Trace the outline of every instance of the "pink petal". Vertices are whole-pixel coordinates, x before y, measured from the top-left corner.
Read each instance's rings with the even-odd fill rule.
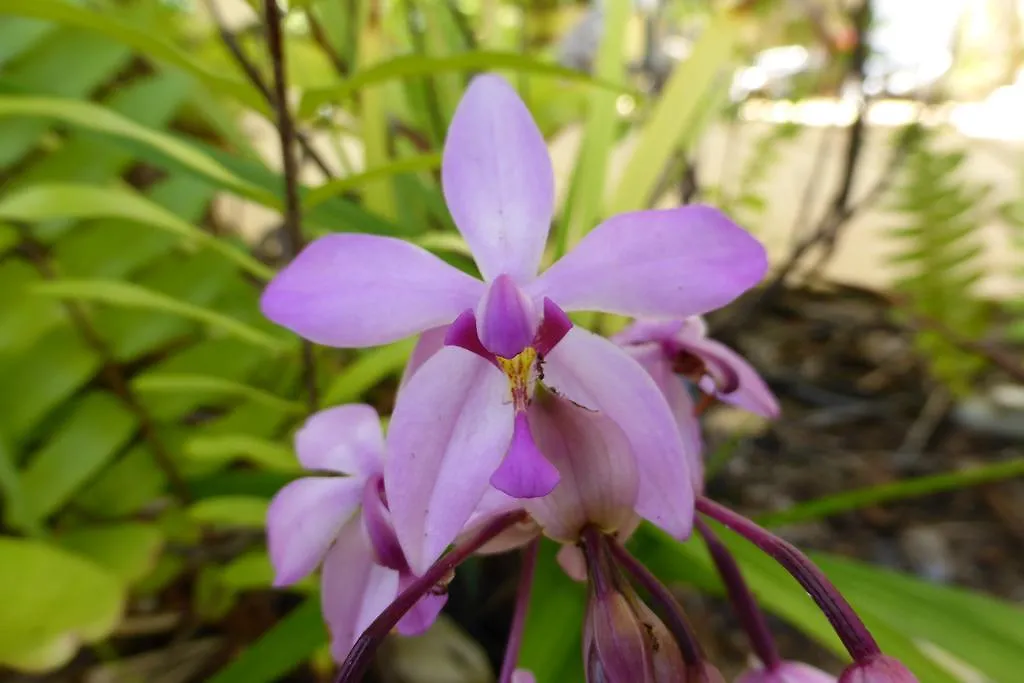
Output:
[[[295,437],[296,450],[300,463],[307,469],[343,473],[366,478],[381,472],[384,456],[384,439],[378,414],[372,406],[361,404],[350,404],[327,409],[312,415],[298,431]]]
[[[363,347],[385,344],[449,322],[465,309],[474,306],[483,293],[483,284],[458,270],[421,248],[403,240],[363,234],[335,234],[320,238],[309,245],[271,281],[262,295],[261,308],[267,318],[316,343],[339,347]]]
[[[676,420],[686,453],[689,459],[696,494],[703,493],[703,441],[699,421],[695,415],[695,405],[683,380],[675,374],[669,361],[659,344],[652,343],[627,347],[623,349],[646,370],[658,386],[669,405]]]
[[[508,275],[500,275],[489,284],[476,312],[478,337],[483,345],[489,352],[504,358],[513,358],[532,342],[540,323],[540,315],[533,303]]]
[[[412,571],[421,575],[460,532],[488,488],[488,480],[497,468],[510,443],[513,429],[513,412],[506,376],[479,356],[460,348],[445,347],[422,366],[398,395],[388,433],[389,458],[385,466],[385,486],[396,532]]]
[[[770,671],[764,668],[751,670],[743,673],[736,679],[735,683],[836,683],[836,677],[809,665],[800,662],[786,661],[780,663],[776,669]]]
[[[355,516],[340,532],[324,563],[321,595],[322,611],[331,636],[331,653],[336,661],[342,662],[360,635],[395,598],[398,592],[399,573],[376,564],[368,541],[363,532],[361,520]]]
[[[584,527],[592,525],[605,532],[613,532],[628,524],[633,518],[638,494],[637,458],[624,432],[607,414],[580,407],[563,398],[552,396],[535,401],[529,411],[538,445],[562,477],[550,495],[521,501],[523,506],[544,529],[546,535],[564,543],[577,543]]]
[[[734,388],[728,392],[719,391],[714,393],[723,401],[770,419],[778,417],[780,410],[775,396],[756,370],[743,357],[727,346],[713,339],[681,337],[676,341],[680,347],[699,357],[705,361],[709,370],[722,366],[734,379]]]
[[[765,250],[759,242],[717,210],[706,206],[690,205],[674,209],[643,211],[616,216],[599,225],[572,250],[527,288],[535,296],[548,296],[565,310],[595,310],[634,316],[687,317],[724,306],[762,279],[767,269]]]
[[[536,678],[532,672],[526,669],[518,668],[513,673],[511,679],[511,683],[536,683]]]
[[[533,498],[548,495],[559,482],[559,472],[538,448],[531,433],[527,417],[525,412],[518,412],[515,417],[513,435],[507,453],[499,466],[489,480],[493,487],[515,498]]]
[[[690,533],[694,511],[694,484],[688,456],[675,419],[668,404],[654,381],[635,360],[610,341],[575,326],[547,357],[544,370],[547,383],[568,399],[605,414],[622,429],[630,443],[637,461],[640,484],[636,512],[678,538],[686,538]]]
[[[587,581],[587,569],[586,560],[581,549],[575,545],[562,545],[556,554],[556,561],[570,579],[581,583]]]
[[[442,588],[438,592],[429,592],[417,601],[398,623],[396,629],[402,636],[413,636],[422,634],[435,622],[438,615],[446,603],[448,597]],[[417,578],[406,573],[400,575],[398,591],[402,592]]]
[[[408,360],[399,384],[399,390],[403,387],[418,368],[444,346],[444,341],[449,327],[445,325],[424,331],[419,337]]]
[[[522,509],[522,502],[494,488],[489,487],[455,543],[472,536],[496,516]],[[496,554],[522,547],[540,535],[540,529],[533,520],[528,519],[511,527],[489,541],[477,551],[477,554]]]
[[[545,245],[554,208],[554,177],[545,142],[530,113],[513,88],[503,78],[493,75],[482,75],[473,79],[458,106],[449,129],[443,153],[442,180],[445,199],[454,221],[471,249],[482,274],[488,281],[506,273],[519,283],[528,282],[536,273]]]
[[[320,563],[332,542],[360,503],[364,483],[361,479],[346,477],[309,477],[293,481],[276,494],[269,506],[267,517],[267,532],[268,548],[275,575],[274,586],[290,585],[310,574]]]

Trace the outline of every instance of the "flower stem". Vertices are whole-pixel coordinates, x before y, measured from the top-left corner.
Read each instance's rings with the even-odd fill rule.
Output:
[[[745,538],[774,559],[795,578],[822,610],[853,659],[859,661],[882,654],[879,646],[853,608],[821,570],[795,546],[774,535],[737,513],[704,497],[699,497],[696,504],[697,511],[719,522]]]
[[[698,517],[695,521],[695,526],[703,539],[726,588],[727,594],[733,609],[747,634],[755,653],[767,670],[774,671],[781,663],[775,643],[764,616],[742,575],[736,560],[706,522]]]
[[[530,542],[523,551],[518,587],[512,622],[503,662],[497,683],[510,683],[518,662],[520,648],[525,627],[539,544],[539,538]]]
[[[519,510],[496,517],[483,526],[478,532],[437,560],[426,572],[407,587],[371,624],[359,637],[343,663],[336,681],[340,683],[356,683],[367,670],[372,655],[385,637],[416,602],[473,553],[504,530],[526,519],[526,512]]]
[[[639,561],[628,552],[617,540],[608,538],[608,546],[615,559],[649,594],[663,609],[666,625],[675,638],[687,668],[692,668],[703,665],[704,656],[701,646],[681,607],[668,589]]]

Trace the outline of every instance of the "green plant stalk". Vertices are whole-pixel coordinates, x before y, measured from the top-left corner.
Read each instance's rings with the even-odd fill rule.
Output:
[[[583,138],[574,168],[570,193],[556,243],[555,261],[596,224],[600,216],[608,172],[608,158],[614,144],[617,120],[616,101],[619,95],[612,91],[597,89],[589,95],[587,118],[584,127]],[[600,80],[613,81],[621,79],[625,66],[625,37],[631,6],[628,2],[611,2],[605,8],[604,30],[595,65],[595,74]]]
[[[361,90],[359,113],[365,153],[363,166],[370,169],[388,164],[388,125],[383,85],[377,84]],[[361,70],[382,60],[385,50],[381,10],[378,0],[368,0],[369,7],[365,24],[360,37],[358,67]],[[362,196],[367,209],[388,219],[396,219],[394,187],[389,177],[366,182],[362,187]]]
[[[778,512],[762,515],[756,518],[757,523],[768,528],[818,519],[876,504],[895,501],[995,482],[1016,477],[1024,476],[1024,458],[1016,458],[1009,461],[970,469],[960,472],[946,473],[912,479],[905,481],[846,492],[809,501]]]

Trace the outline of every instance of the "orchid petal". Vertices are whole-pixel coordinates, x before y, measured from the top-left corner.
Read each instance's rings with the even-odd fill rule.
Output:
[[[460,348],[448,347],[441,350],[422,366],[398,395],[388,433],[389,458],[385,466],[385,484],[394,526],[412,572],[422,574],[458,534],[487,490],[489,478],[497,468],[510,443],[513,429],[513,411],[506,377],[492,365],[478,356]]]
[[[490,478],[490,482],[493,487],[515,498],[534,498],[548,495],[559,482],[559,472],[538,448],[531,433],[525,412],[518,412],[515,417],[513,435],[505,457]]]
[[[719,380],[718,391],[710,391],[723,401],[770,419],[778,417],[780,411],[778,403],[771,390],[756,370],[743,357],[727,346],[713,339],[684,337],[680,336],[675,342],[678,346],[705,361],[709,371],[718,370],[711,375],[731,377],[733,386],[731,391],[724,391]]]
[[[369,543],[365,535],[359,518],[355,517],[343,526],[325,560],[322,576],[322,611],[331,635],[331,654],[337,662],[343,661],[360,635],[397,596],[399,584],[399,573],[376,563]]]
[[[562,545],[556,554],[556,561],[568,577],[573,580],[582,583],[587,581],[587,569],[586,560],[581,549],[575,545]]]
[[[489,352],[504,358],[513,358],[532,342],[539,326],[540,317],[533,303],[514,282],[508,275],[500,275],[489,284],[476,312],[478,337],[483,345]]]
[[[536,683],[536,676],[529,670],[520,668],[516,668],[512,674],[510,683]]]
[[[534,402],[529,411],[538,445],[560,474],[562,479],[549,495],[522,501],[523,506],[542,527],[548,536],[562,542],[573,543],[579,539],[584,528],[591,525],[605,533],[611,533],[628,524],[633,518],[638,496],[637,458],[623,430],[606,414],[589,410],[557,396],[548,396]]]
[[[761,668],[750,670],[743,673],[736,679],[734,683],[836,683],[837,677],[804,663],[792,661],[779,662],[774,669]]]
[[[349,404],[323,410],[312,415],[298,431],[295,437],[296,452],[303,467],[310,470],[318,470],[355,475],[365,479],[381,472],[384,455],[384,439],[378,414],[371,406],[363,404]]]
[[[401,618],[396,627],[397,631],[404,636],[415,636],[424,633],[435,621],[448,599],[447,592],[435,592],[431,591],[422,596],[405,615]],[[402,592],[412,584],[417,578],[409,573],[402,573],[399,577],[398,591]]]
[[[323,237],[310,244],[269,283],[261,298],[261,311],[271,320],[316,343],[339,347],[365,347],[389,343],[449,322],[462,311],[476,304],[483,291],[483,284],[446,263],[424,249],[402,240],[365,234],[335,234]]]
[[[506,273],[519,283],[528,282],[536,273],[544,248],[554,208],[554,176],[545,141],[528,110],[513,88],[502,77],[481,74],[472,80],[454,114],[444,147],[442,166],[442,182],[445,199],[454,221],[470,248],[482,275],[489,281]]]
[[[674,415],[689,460],[696,494],[702,493],[704,465],[703,458],[703,441],[699,421],[695,414],[694,402],[683,380],[677,376],[659,344],[651,343],[626,347],[624,350],[645,369],[659,387]]]
[[[636,512],[678,538],[686,538],[691,530],[694,512],[694,485],[688,456],[674,416],[655,382],[640,365],[612,342],[575,326],[545,359],[545,381],[563,396],[585,407],[602,412],[623,430],[636,456],[640,483]]]
[[[548,296],[565,310],[593,310],[635,316],[687,317],[724,306],[762,279],[767,269],[765,250],[759,242],[717,210],[705,206],[689,205],[675,209],[642,211],[618,215],[604,222],[587,235],[573,250],[556,263],[526,289],[535,296]]]
[[[267,515],[267,534],[269,555],[275,572],[274,586],[290,585],[310,574],[321,561],[340,530],[359,505],[364,484],[361,479],[344,477],[308,477],[291,482],[277,493],[270,504]]]
[[[456,543],[474,536],[489,522],[498,516],[523,509],[520,501],[494,488],[488,488],[473,514],[466,524]],[[528,518],[501,532],[476,551],[480,555],[503,553],[526,545],[542,533],[539,527],[532,519]]]
[[[444,346],[444,341],[448,331],[448,325],[425,330],[419,337],[408,359],[399,384],[400,390],[417,370],[431,357]]]

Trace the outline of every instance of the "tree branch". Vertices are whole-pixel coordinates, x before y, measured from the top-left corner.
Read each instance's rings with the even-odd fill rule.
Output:
[[[268,47],[273,66],[274,87],[272,100],[275,105],[283,168],[285,197],[284,229],[287,255],[290,259],[295,257],[304,244],[301,229],[301,209],[298,191],[298,170],[294,149],[296,135],[292,118],[288,107],[286,66],[281,23],[281,14],[275,0],[264,0],[263,4],[267,33]],[[312,344],[304,339],[302,345],[303,378],[306,389],[306,397],[310,412],[314,412],[318,404],[315,361]]]

